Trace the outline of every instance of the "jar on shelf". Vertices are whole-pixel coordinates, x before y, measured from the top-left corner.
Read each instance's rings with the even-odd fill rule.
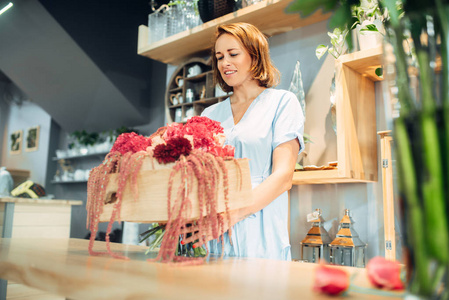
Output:
[[[194,94],[192,89],[187,89],[186,94],[186,102],[188,103],[192,103],[194,99]]]
[[[168,25],[167,18],[168,18],[167,13],[168,5],[162,5],[161,7],[149,15],[148,20],[148,26],[149,30],[148,43],[150,44],[158,41],[167,37],[167,23]]]

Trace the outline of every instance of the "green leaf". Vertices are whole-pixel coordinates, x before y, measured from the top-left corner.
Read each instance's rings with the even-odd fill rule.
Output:
[[[336,28],[332,31],[334,32],[328,32],[328,35],[331,39],[332,40],[336,41],[341,37],[342,31],[338,28]]]
[[[352,36],[351,34],[347,34],[345,38],[346,42],[348,46],[348,51],[351,51],[353,49]]]
[[[364,31],[379,32],[376,25],[372,24],[368,24],[370,25],[367,25],[363,28],[359,31]]]
[[[348,24],[351,19],[352,21],[352,15],[351,10],[349,5],[346,1],[337,9],[331,18],[329,22],[329,28],[333,29],[336,28],[341,28],[348,27]]]
[[[303,134],[304,142],[305,143],[313,143],[313,142],[310,135],[306,133]]]
[[[285,10],[286,13],[299,13],[303,18],[308,16],[315,12],[317,9],[322,8],[324,14],[335,9],[337,4],[337,0],[296,0],[289,4]]]
[[[296,163],[295,166],[295,170],[302,170],[303,168],[303,166],[298,163]]]
[[[383,77],[383,68],[379,67],[381,68],[377,68],[375,71],[375,74],[379,77]]]
[[[328,51],[336,60],[339,56],[339,53],[335,50],[336,49],[332,47],[328,49]]]
[[[382,4],[382,6],[386,7],[388,10],[390,18],[390,22],[393,27],[395,27],[399,26],[399,12],[397,8],[396,0],[380,0],[380,1]]]
[[[316,49],[316,53],[315,53],[318,59],[322,59],[320,58],[327,52],[328,48],[328,46],[323,45],[319,45]]]

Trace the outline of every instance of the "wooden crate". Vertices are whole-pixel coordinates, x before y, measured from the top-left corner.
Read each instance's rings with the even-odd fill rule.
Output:
[[[167,202],[168,184],[169,178],[172,168],[160,168],[157,164],[155,169],[152,167],[151,158],[146,158],[144,163],[138,175],[137,184],[139,193],[137,199],[135,199],[129,181],[126,185],[122,201],[120,221],[125,221],[142,223],[165,222],[168,220],[168,207]],[[232,210],[248,206],[252,204],[250,194],[252,189],[248,159],[239,159],[237,162],[241,170],[241,175],[234,161],[226,161],[225,164],[228,170],[229,192],[229,208]],[[113,208],[113,204],[116,199],[115,194],[118,187],[118,174],[111,174],[106,191],[105,203],[103,212],[100,217],[100,222],[109,222]],[[195,177],[189,197],[191,199],[192,205],[188,212],[189,219],[195,219],[199,218],[199,207],[197,185],[197,181]],[[225,212],[225,205],[223,189],[223,182],[220,180],[218,187],[218,212]],[[182,181],[179,172],[174,179],[174,187],[172,197],[173,201],[176,196],[176,192]],[[203,207],[203,215],[206,214],[205,207]]]

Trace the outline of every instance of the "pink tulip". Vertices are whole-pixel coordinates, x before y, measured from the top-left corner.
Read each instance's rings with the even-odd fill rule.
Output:
[[[338,295],[342,293],[348,289],[350,282],[348,273],[336,267],[331,267],[324,265],[320,265],[316,267],[315,278],[313,289],[318,292],[323,293],[330,295]]]
[[[404,285],[400,278],[400,274],[401,268],[398,262],[394,261],[387,260],[383,257],[378,256],[371,259],[366,266],[367,272],[368,277],[375,286],[379,288],[383,288],[389,290],[400,290],[404,289]]]

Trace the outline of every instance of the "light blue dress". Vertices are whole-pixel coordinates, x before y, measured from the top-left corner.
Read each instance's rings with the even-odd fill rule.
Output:
[[[254,188],[267,178],[272,173],[272,153],[277,146],[285,142],[298,138],[301,152],[304,148],[303,135],[304,119],[300,104],[295,95],[288,91],[269,88],[264,90],[251,104],[238,124],[234,125],[234,121],[229,98],[224,101],[208,107],[203,111],[202,116],[221,122],[226,138],[225,144],[235,146],[235,158],[249,158],[252,187]],[[288,231],[288,194],[286,191],[262,210],[237,223],[232,230],[232,246],[227,232],[224,237],[225,244],[224,256],[253,257],[282,260],[291,260],[291,255]],[[212,240],[209,244],[210,253],[221,254],[222,244]]]

